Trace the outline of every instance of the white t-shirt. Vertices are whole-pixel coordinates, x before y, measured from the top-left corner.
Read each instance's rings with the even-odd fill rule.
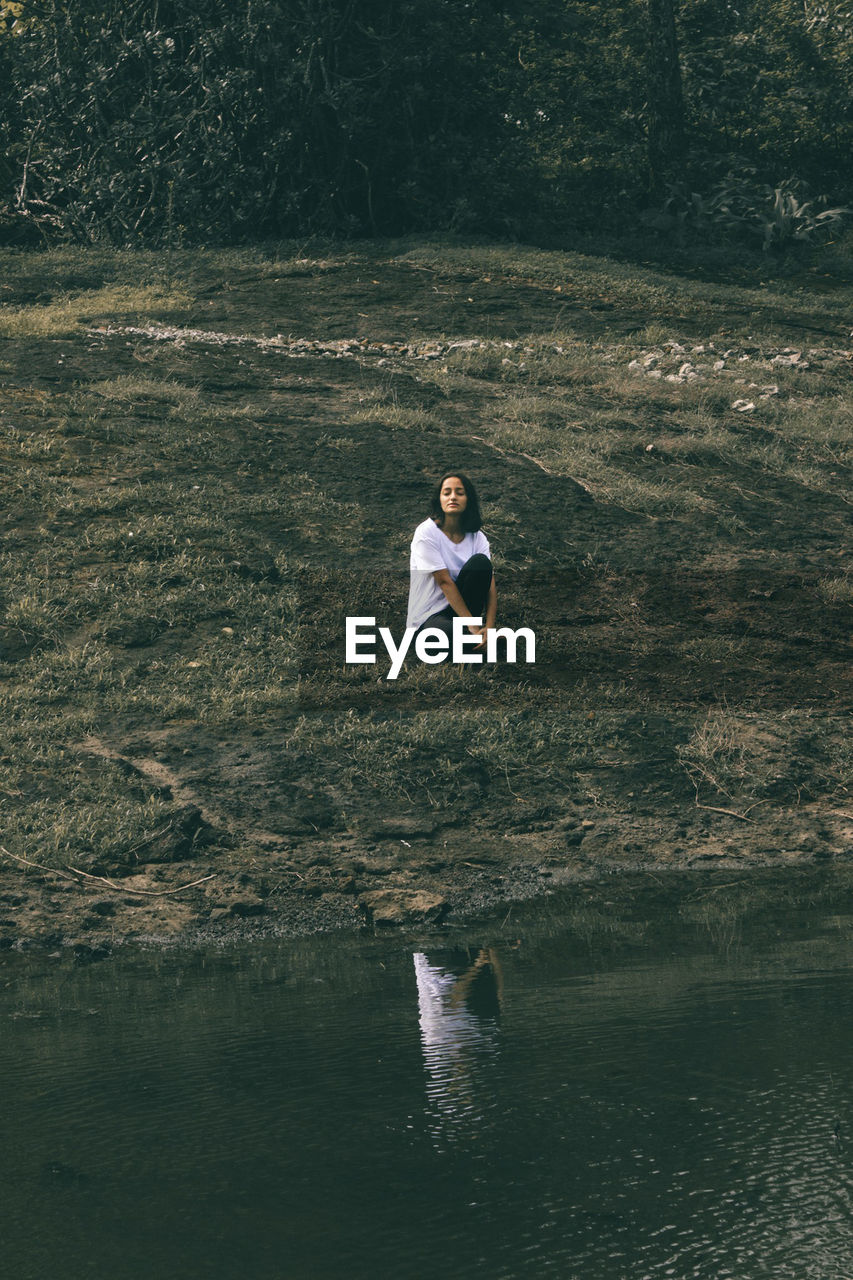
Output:
[[[444,608],[448,600],[432,575],[438,570],[448,569],[454,582],[464,564],[475,554],[481,553],[490,558],[489,541],[482,532],[466,533],[460,543],[455,543],[444,533],[430,516],[417,527],[411,544],[410,567],[410,586],[407,621],[407,627],[419,627],[431,616]]]

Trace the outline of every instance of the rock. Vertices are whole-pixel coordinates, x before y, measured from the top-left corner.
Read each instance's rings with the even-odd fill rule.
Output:
[[[358,905],[375,927],[393,927],[408,924],[429,922],[434,923],[442,919],[449,909],[449,904],[441,895],[421,890],[404,890],[386,889],[362,895],[358,900]]]
[[[241,894],[240,898],[235,898],[230,904],[230,913],[235,916],[242,917],[248,917],[260,915],[265,911],[265,904],[263,899],[253,894]]]
[[[564,843],[569,847],[577,847],[582,843],[588,832],[581,828],[565,830],[563,834]]]
[[[89,909],[95,916],[102,917],[107,917],[115,915],[116,911],[116,906],[114,901],[110,899],[100,899],[91,903]]]
[[[771,364],[790,367],[809,368],[808,362],[803,360],[802,353],[787,349],[771,359]]]

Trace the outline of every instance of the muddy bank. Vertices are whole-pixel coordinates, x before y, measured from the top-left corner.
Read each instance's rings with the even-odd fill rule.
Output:
[[[278,837],[249,859],[236,849],[153,865],[119,879],[78,870],[25,867],[6,856],[0,869],[0,949],[72,950],[85,960],[132,941],[168,945],[256,937],[293,937],[321,932],[452,929],[479,917],[508,918],[516,907],[556,896],[563,910],[583,905],[626,912],[637,899],[653,894],[661,906],[679,903],[686,894],[735,889],[748,895],[755,889],[778,896],[831,892],[842,902],[853,884],[853,818],[836,813],[782,812],[746,831],[736,817],[712,811],[690,831],[681,814],[648,813],[641,824],[635,817],[579,816],[524,825],[501,838],[467,832],[460,843],[457,829],[406,817],[368,820],[364,836],[305,840],[293,845]]]

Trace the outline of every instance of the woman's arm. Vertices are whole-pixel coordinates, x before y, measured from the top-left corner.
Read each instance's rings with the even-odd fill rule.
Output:
[[[494,574],[491,580],[487,604],[485,622],[485,629],[492,628],[495,626],[497,610],[497,595]]]
[[[473,617],[448,569],[434,571],[434,579],[441,588],[450,606],[458,616],[465,618]],[[476,648],[485,648],[487,631],[495,626],[497,610],[497,593],[493,574],[490,585],[486,608],[486,613],[483,624],[472,628],[472,632],[479,634],[481,638],[480,644]]]
[[[444,568],[433,572],[434,579],[443,592],[449,605],[458,616],[470,618],[472,616],[448,569]]]
[[[487,634],[489,629],[495,626],[497,610],[497,595],[495,583],[493,575],[490,585],[486,608],[486,613],[484,621],[484,625],[480,628],[476,628],[481,637],[481,641],[477,648],[485,648],[487,641]]]

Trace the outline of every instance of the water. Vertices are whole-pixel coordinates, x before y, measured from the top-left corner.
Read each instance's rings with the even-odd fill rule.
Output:
[[[91,965],[5,954],[0,963],[0,1080],[3,1101],[0,1182],[2,1274],[22,1280],[60,1276],[73,1280],[377,1277],[558,1277],[565,1280],[637,1280],[662,1278],[848,1280],[853,1276],[853,1143],[850,919],[787,915],[754,938],[707,924],[599,935],[580,917],[522,926],[519,938],[466,938],[459,944],[324,940],[208,954],[134,953]]]

